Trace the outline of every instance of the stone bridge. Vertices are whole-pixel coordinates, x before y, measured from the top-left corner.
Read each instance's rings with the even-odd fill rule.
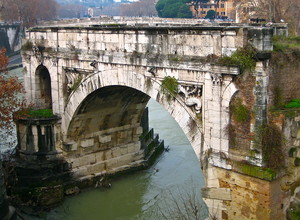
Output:
[[[233,54],[237,49],[251,44],[262,56],[262,60],[257,59],[256,68],[253,74],[262,85],[261,89],[264,93],[266,75],[263,63],[266,54],[273,49],[271,41],[274,27],[261,27],[242,25],[207,25],[199,24],[195,21],[191,25],[165,20],[157,23],[153,20],[147,24],[143,23],[131,23],[127,21],[82,21],[72,24],[67,23],[36,27],[27,31],[22,53],[26,94],[27,102],[34,103],[37,108],[53,110],[55,117],[38,119],[22,120],[18,121],[19,155],[29,161],[37,160],[41,157],[50,160],[65,158],[75,178],[84,178],[122,171],[144,165],[147,147],[143,146],[141,136],[148,133],[146,108],[147,101],[152,98],[162,105],[177,122],[189,140],[202,166],[206,182],[202,194],[211,214],[216,215],[220,219],[268,219],[282,214],[275,201],[271,199],[271,182],[236,172],[232,164],[228,162],[230,148],[227,129],[230,119],[229,104],[238,90],[234,79],[240,74],[239,68],[218,65],[216,58]],[[163,89],[162,85],[165,80],[175,78],[179,85],[176,93]],[[256,102],[260,110],[255,117],[263,117],[266,106],[264,96],[257,95]],[[261,159],[258,155],[257,166],[261,165]]]

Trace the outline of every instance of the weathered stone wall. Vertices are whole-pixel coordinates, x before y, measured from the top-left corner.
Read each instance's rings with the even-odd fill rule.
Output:
[[[215,167],[209,167],[210,172],[214,175],[215,188],[204,188],[202,194],[209,208],[214,207],[218,204],[219,208],[214,212],[209,212],[214,215],[219,216],[223,219],[237,220],[244,219],[256,219],[260,220],[271,219],[285,219],[286,214],[288,193],[282,191],[280,184],[281,184],[280,180],[272,181],[268,181],[236,172],[222,169]]]
[[[269,94],[270,98],[269,103],[272,106],[285,104],[293,99],[297,99],[300,98],[300,83],[299,85],[300,76],[299,72],[300,66],[299,59],[300,55],[298,50],[289,50],[291,51],[273,53],[270,62],[270,68],[271,66],[270,73],[271,71],[270,78]]]

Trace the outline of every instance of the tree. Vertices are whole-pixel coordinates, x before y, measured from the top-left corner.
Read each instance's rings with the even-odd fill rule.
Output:
[[[204,18],[212,19],[216,18],[215,17],[216,12],[213,10],[209,10],[207,13],[206,17]]]
[[[39,20],[48,20],[52,19],[56,16],[56,12],[57,4],[55,0],[0,0],[0,7],[1,19],[8,22],[14,22],[18,21],[22,22],[27,27],[35,25]]]
[[[289,23],[291,28],[294,35],[300,35],[300,12],[299,14],[300,8],[300,0],[242,0],[235,0],[235,5],[238,11],[239,15],[242,22],[248,22],[249,18],[258,18],[265,19],[269,22],[279,22],[283,21]]]
[[[155,6],[159,17],[170,18],[192,18],[192,13],[188,5],[187,6],[188,1],[186,0],[159,0]]]
[[[17,95],[23,91],[23,87],[16,77],[11,77],[7,76],[7,71],[6,71],[8,63],[8,59],[6,55],[5,56],[6,50],[4,49],[0,49],[0,129],[4,129],[8,132],[10,132],[13,127],[13,115],[16,111],[20,110],[20,108],[24,106],[23,100]]]

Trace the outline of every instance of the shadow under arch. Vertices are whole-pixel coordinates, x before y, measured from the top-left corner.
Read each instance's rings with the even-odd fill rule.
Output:
[[[51,79],[50,74],[47,68],[47,67],[42,64],[41,64],[36,68],[35,75],[35,97],[36,101],[35,102],[38,108],[51,109],[52,109],[52,103],[51,84]]]
[[[190,109],[178,98],[167,99],[166,95],[161,90],[160,85],[160,81],[138,73],[130,72],[117,72],[117,70],[109,70],[111,71],[106,71],[94,73],[83,79],[79,85],[70,95],[66,103],[64,114],[62,118],[62,131],[66,137],[70,134],[71,122],[74,123],[74,116],[81,112],[83,107],[83,101],[91,94],[101,88],[109,86],[123,86],[131,88],[141,92],[146,98],[148,95],[147,102],[150,96],[151,97],[164,107],[175,120],[183,131],[190,142],[198,158],[200,159],[202,154],[209,147],[205,146],[203,136],[202,127],[199,123]],[[142,109],[146,106],[146,101]],[[68,141],[67,137],[64,141]]]

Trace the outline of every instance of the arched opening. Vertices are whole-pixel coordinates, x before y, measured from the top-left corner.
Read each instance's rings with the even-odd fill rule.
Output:
[[[164,163],[156,164],[149,170],[125,177],[117,182],[112,182],[112,189],[105,192],[100,192],[96,190],[80,195],[80,198],[74,197],[67,201],[72,207],[68,213],[68,216],[79,216],[88,213],[84,210],[89,209],[88,214],[91,219],[95,218],[100,215],[104,218],[109,219],[115,219],[129,217],[133,218],[140,215],[146,219],[162,219],[159,210],[155,210],[154,203],[166,210],[160,210],[166,215],[172,214],[169,210],[177,198],[181,205],[187,205],[187,199],[194,199],[194,203],[201,202],[200,188],[204,185],[199,162],[189,142],[182,131],[180,135],[176,134],[177,130],[171,129],[175,127],[180,129],[176,121],[173,118],[173,123],[168,124],[158,117],[156,121],[163,121],[165,127],[166,133],[169,133],[174,142],[170,143],[170,151],[165,153],[163,157],[158,160]],[[81,103],[78,107],[73,116],[67,134],[68,138],[77,143],[72,143],[73,150],[68,151],[75,154],[85,152],[89,154],[94,150],[95,156],[90,155],[89,162],[83,166],[89,170],[91,161],[93,167],[97,167],[97,159],[99,150],[104,150],[122,143],[130,144],[131,138],[137,138],[137,134],[133,131],[140,126],[140,121],[143,119],[142,114],[150,98],[147,94],[132,88],[124,86],[107,86],[96,90],[88,95]],[[113,157],[118,153],[118,148],[110,153],[102,154],[101,160]],[[199,215],[204,216],[208,214],[204,202],[200,203],[201,209]],[[93,204],[86,207],[83,206],[74,208],[73,204],[77,204],[79,200],[84,200],[86,204]],[[78,163],[73,160],[73,168],[79,164],[84,162],[87,155],[82,155]],[[165,117],[170,116],[164,109],[164,112],[158,111],[156,115]],[[195,173],[195,171],[199,173],[192,179],[190,173]],[[169,199],[171,199],[168,209],[163,206],[167,205]],[[150,103],[152,102],[161,107],[157,102],[151,99]],[[186,147],[190,147],[189,151],[181,150]],[[196,161],[196,164],[191,165],[191,160]],[[107,163],[107,166],[112,165],[114,161]],[[126,138],[126,132],[130,136]],[[199,185],[200,180],[203,185]],[[62,213],[60,210],[56,213]],[[130,126],[132,130],[128,129]],[[187,192],[191,194],[184,194]],[[90,202],[96,200],[97,202]]]
[[[146,105],[150,97],[147,95],[137,90],[123,86],[106,86],[108,87],[101,88],[88,95],[77,109],[70,124],[67,135],[68,139],[75,141],[81,146],[83,141],[81,139],[93,139],[93,136],[101,134],[107,134],[111,132],[110,129],[117,130],[121,130],[120,131],[129,127],[137,129],[140,124],[141,118]],[[111,143],[113,145],[119,143],[120,140],[116,140]]]
[[[190,108],[185,105],[179,97],[168,100],[163,92],[161,92],[160,81],[156,79],[143,76],[135,73],[124,71],[117,77],[110,77],[116,73],[112,70],[109,74],[105,71],[96,73],[85,78],[81,83],[69,96],[66,104],[65,113],[62,119],[62,129],[66,135],[64,141],[67,147],[67,154],[71,156],[73,170],[85,171],[89,170],[90,164],[94,167],[98,166],[96,159],[106,160],[114,155],[113,151],[105,154],[97,152],[95,156],[80,156],[80,161],[73,160],[72,156],[81,148],[81,152],[91,152],[99,149],[100,143],[95,143],[96,140],[102,141],[101,146],[105,149],[109,148],[109,142],[116,137],[121,137],[125,134],[119,128],[114,131],[119,132],[112,135],[113,127],[108,126],[104,126],[105,131],[91,132],[93,127],[107,125],[110,121],[119,127],[126,126],[126,122],[134,122],[140,126],[141,115],[150,97],[157,101],[175,120],[192,146],[193,150],[192,155],[198,157],[199,172],[201,172],[199,161],[200,162],[201,153],[205,151],[207,147],[202,132],[202,127]],[[140,135],[131,131],[126,131],[136,138]],[[189,173],[190,169],[186,167],[182,173]],[[80,169],[80,164],[87,163],[84,169]],[[191,182],[187,182],[181,189],[185,189]],[[116,118],[107,115],[110,111]],[[172,170],[177,170],[177,165],[172,166]],[[125,109],[136,110],[125,113]],[[128,97],[138,97],[140,96],[141,100],[137,99]],[[199,192],[201,187],[194,187]],[[123,111],[123,115],[119,113],[119,110]],[[113,161],[109,165],[119,162]],[[142,103],[138,103],[144,98],[145,99]],[[156,172],[154,169],[149,172]],[[102,91],[107,91],[101,95]],[[196,177],[196,182],[200,179]],[[120,88],[126,88],[126,91]],[[116,140],[115,143],[121,143]],[[140,128],[134,130],[142,130]],[[78,135],[74,135],[76,131]],[[118,153],[118,150],[114,151]]]
[[[41,64],[41,65],[38,66],[36,70],[35,79],[36,83],[35,84],[36,88],[35,89],[35,97],[36,101],[35,102],[38,108],[45,109],[52,109],[52,102],[51,85],[51,81],[50,74],[48,70],[45,66]]]

